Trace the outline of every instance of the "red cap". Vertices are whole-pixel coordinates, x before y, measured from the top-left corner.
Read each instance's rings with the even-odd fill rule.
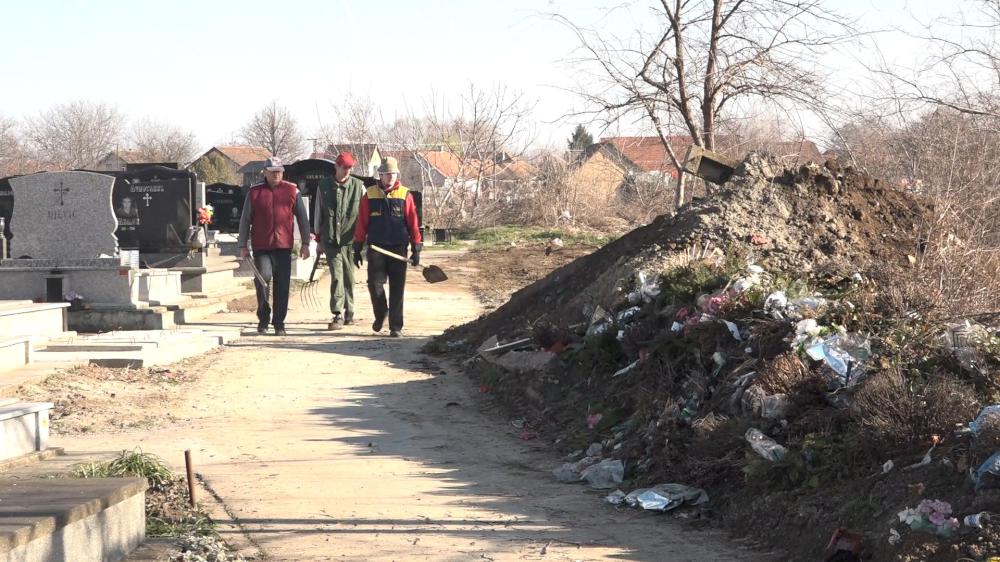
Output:
[[[335,163],[345,167],[350,167],[354,166],[355,162],[355,158],[349,151],[344,151],[340,152],[336,159]]]

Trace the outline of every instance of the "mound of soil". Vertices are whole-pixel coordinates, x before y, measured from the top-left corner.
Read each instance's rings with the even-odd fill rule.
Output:
[[[664,215],[614,241],[595,252],[555,270],[546,277],[514,294],[508,302],[492,313],[449,334],[477,345],[491,335],[508,338],[541,320],[585,321],[594,306],[610,307],[620,296],[618,288],[638,271],[660,272],[721,250],[742,249],[751,260],[769,270],[796,271],[816,277],[847,277],[876,265],[906,267],[909,256],[918,254],[924,244],[922,229],[928,225],[933,212],[926,203],[850,168],[842,169],[834,160],[821,167],[812,163],[795,170],[781,169],[772,159],[753,154],[742,163],[732,178],[712,195],[684,206],[673,216]]]
[[[443,338],[476,346],[494,334],[503,342],[527,336],[534,351],[522,354],[522,363],[484,352],[470,362],[470,375],[513,416],[523,420],[527,433],[548,440],[563,452],[584,451],[599,442],[603,457],[623,461],[625,491],[671,481],[705,489],[711,497],[714,522],[783,550],[786,560],[825,560],[831,535],[841,527],[859,542],[865,560],[952,560],[965,556],[978,560],[1000,551],[1000,522],[945,538],[913,531],[900,523],[897,513],[933,499],[949,503],[955,517],[983,511],[1000,512],[1000,490],[975,490],[968,473],[996,451],[995,443],[954,433],[984,406],[995,402],[1000,382],[1000,331],[978,353],[987,358],[974,368],[960,366],[955,350],[941,336],[945,319],[912,311],[921,294],[905,292],[923,283],[912,263],[928,247],[927,228],[935,223],[934,210],[923,201],[833,162],[781,170],[765,157],[751,155],[728,182],[715,193],[568,264],[517,293],[495,312],[447,333]],[[848,367],[849,385],[807,348],[832,335],[864,342],[867,355]],[[787,293],[790,303],[798,287],[797,303],[820,297],[825,304],[792,318],[769,310],[770,295]],[[752,427],[785,448],[779,458],[764,458],[752,449],[745,436]],[[627,302],[640,270],[659,277],[657,297]],[[604,330],[588,330],[588,320],[598,304],[614,317]],[[826,330],[807,345],[796,340],[796,331],[809,322]],[[932,463],[918,465],[933,443]],[[890,530],[902,532],[898,544],[889,544]],[[541,367],[526,364],[540,355],[548,362]],[[782,406],[765,414],[765,399]],[[703,512],[686,515],[702,522]]]

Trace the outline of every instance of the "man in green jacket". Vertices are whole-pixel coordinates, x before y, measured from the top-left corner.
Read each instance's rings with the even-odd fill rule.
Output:
[[[353,292],[355,276],[351,255],[355,227],[358,215],[360,200],[366,189],[361,180],[349,174],[356,161],[351,153],[345,151],[338,155],[335,162],[335,178],[321,180],[318,186],[319,208],[319,221],[321,246],[331,273],[330,308],[333,317],[327,329],[338,330],[354,322],[354,297]]]

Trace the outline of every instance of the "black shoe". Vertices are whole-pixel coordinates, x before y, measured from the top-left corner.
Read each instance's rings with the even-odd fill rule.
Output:
[[[383,328],[384,318],[376,318],[372,325],[372,329],[376,332],[380,332]]]
[[[275,336],[287,336],[287,333],[284,327],[276,327],[275,330]]]
[[[354,316],[353,311],[347,310],[344,314],[343,325],[354,325]]]
[[[266,334],[267,332],[267,324],[265,323],[259,323],[257,327],[257,333],[260,334]]]
[[[390,330],[390,337],[396,338],[401,337],[401,332],[398,330]]]
[[[339,330],[343,328],[345,324],[345,320],[343,318],[340,314],[335,314],[332,320],[328,324],[328,330]]]

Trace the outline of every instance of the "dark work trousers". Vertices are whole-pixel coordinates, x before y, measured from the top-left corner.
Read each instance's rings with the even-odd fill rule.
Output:
[[[254,281],[257,298],[257,315],[260,324],[266,327],[270,322],[275,328],[283,328],[288,308],[291,266],[291,250],[287,249],[253,251],[253,258],[256,266],[267,285],[262,285],[255,277]],[[268,295],[273,287],[273,317],[272,308],[268,302]]]
[[[367,253],[368,267],[368,286],[376,322],[384,320],[388,311],[389,323],[389,329],[398,331],[403,328],[403,305],[405,284],[408,262],[395,259],[369,249]],[[404,257],[407,257],[407,245],[381,247],[386,250]],[[389,284],[388,304],[386,300],[386,295],[384,286],[387,280]]]

